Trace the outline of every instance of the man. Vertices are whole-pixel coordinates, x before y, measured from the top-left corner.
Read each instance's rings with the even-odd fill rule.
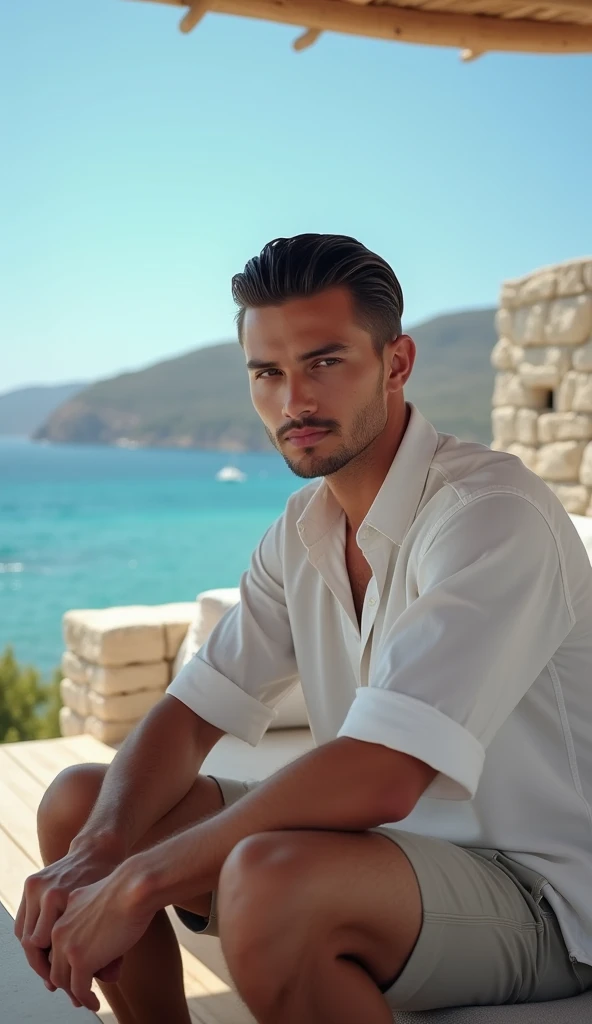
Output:
[[[193,929],[217,933],[238,990],[259,1024],[388,1024],[395,1009],[546,1000],[577,994],[592,985],[592,761],[591,756],[592,570],[573,523],[550,489],[514,457],[437,432],[402,395],[414,364],[415,344],[401,329],[403,298],[397,278],[385,262],[348,236],[307,235],[272,241],[232,282],[253,403],[272,442],[298,476],[318,479],[290,497],[285,512],[264,536],[241,582],[241,598],[109,766],[82,766],[60,774],[39,808],[39,837],[46,868],[28,880],[15,927],[31,964],[51,988],[61,987],[79,1004],[96,1007],[91,978],[99,978],[120,1024],[188,1024],[179,951],[164,907],[174,905]],[[256,786],[197,774],[209,751],[226,731],[256,745],[299,675],[317,747]]]

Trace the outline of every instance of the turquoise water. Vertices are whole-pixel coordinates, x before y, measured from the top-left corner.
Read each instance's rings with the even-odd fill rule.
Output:
[[[236,586],[262,533],[283,509],[287,497],[306,482],[294,476],[276,452],[233,455],[222,452],[138,450],[74,446],[35,445],[26,441],[0,438],[0,651],[10,642],[19,660],[33,664],[46,673],[59,664],[62,649],[61,618],[66,609],[141,603],[152,604],[192,600],[204,588]],[[216,471],[231,463],[248,475],[243,483],[222,483],[215,480]]]

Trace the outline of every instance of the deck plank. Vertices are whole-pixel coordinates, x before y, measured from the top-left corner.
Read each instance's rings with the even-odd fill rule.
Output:
[[[75,738],[5,744],[0,747],[0,887],[0,901],[14,918],[19,906],[26,877],[42,866],[36,830],[36,812],[43,793],[59,771],[69,766],[90,761],[108,763],[116,752],[87,735]],[[244,1005],[229,985],[189,950],[181,946],[187,1000],[193,1024],[252,1024],[253,1019]],[[99,1015],[104,1024],[115,1024],[115,1019],[100,991],[95,988],[101,1004]]]

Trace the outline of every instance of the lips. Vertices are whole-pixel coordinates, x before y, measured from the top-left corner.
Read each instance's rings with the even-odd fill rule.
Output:
[[[314,445],[324,438],[330,431],[326,430],[312,430],[302,433],[292,433],[288,438],[291,444],[297,447],[306,447]]]

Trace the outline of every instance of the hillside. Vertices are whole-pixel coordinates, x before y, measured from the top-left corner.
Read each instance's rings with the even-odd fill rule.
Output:
[[[197,350],[141,370],[96,383],[59,407],[33,436],[55,442],[93,444],[137,443],[142,446],[218,448],[232,450],[269,448],[269,441],[251,404],[243,354],[237,342],[228,342]],[[489,360],[495,338],[493,309],[464,312],[440,316],[409,329],[418,344],[418,355],[411,382],[405,392],[440,430],[487,443],[491,440],[490,415],[493,375]]]
[[[13,390],[0,395],[0,436],[29,436],[42,426],[57,408],[86,387],[87,383],[77,383],[28,387]]]

